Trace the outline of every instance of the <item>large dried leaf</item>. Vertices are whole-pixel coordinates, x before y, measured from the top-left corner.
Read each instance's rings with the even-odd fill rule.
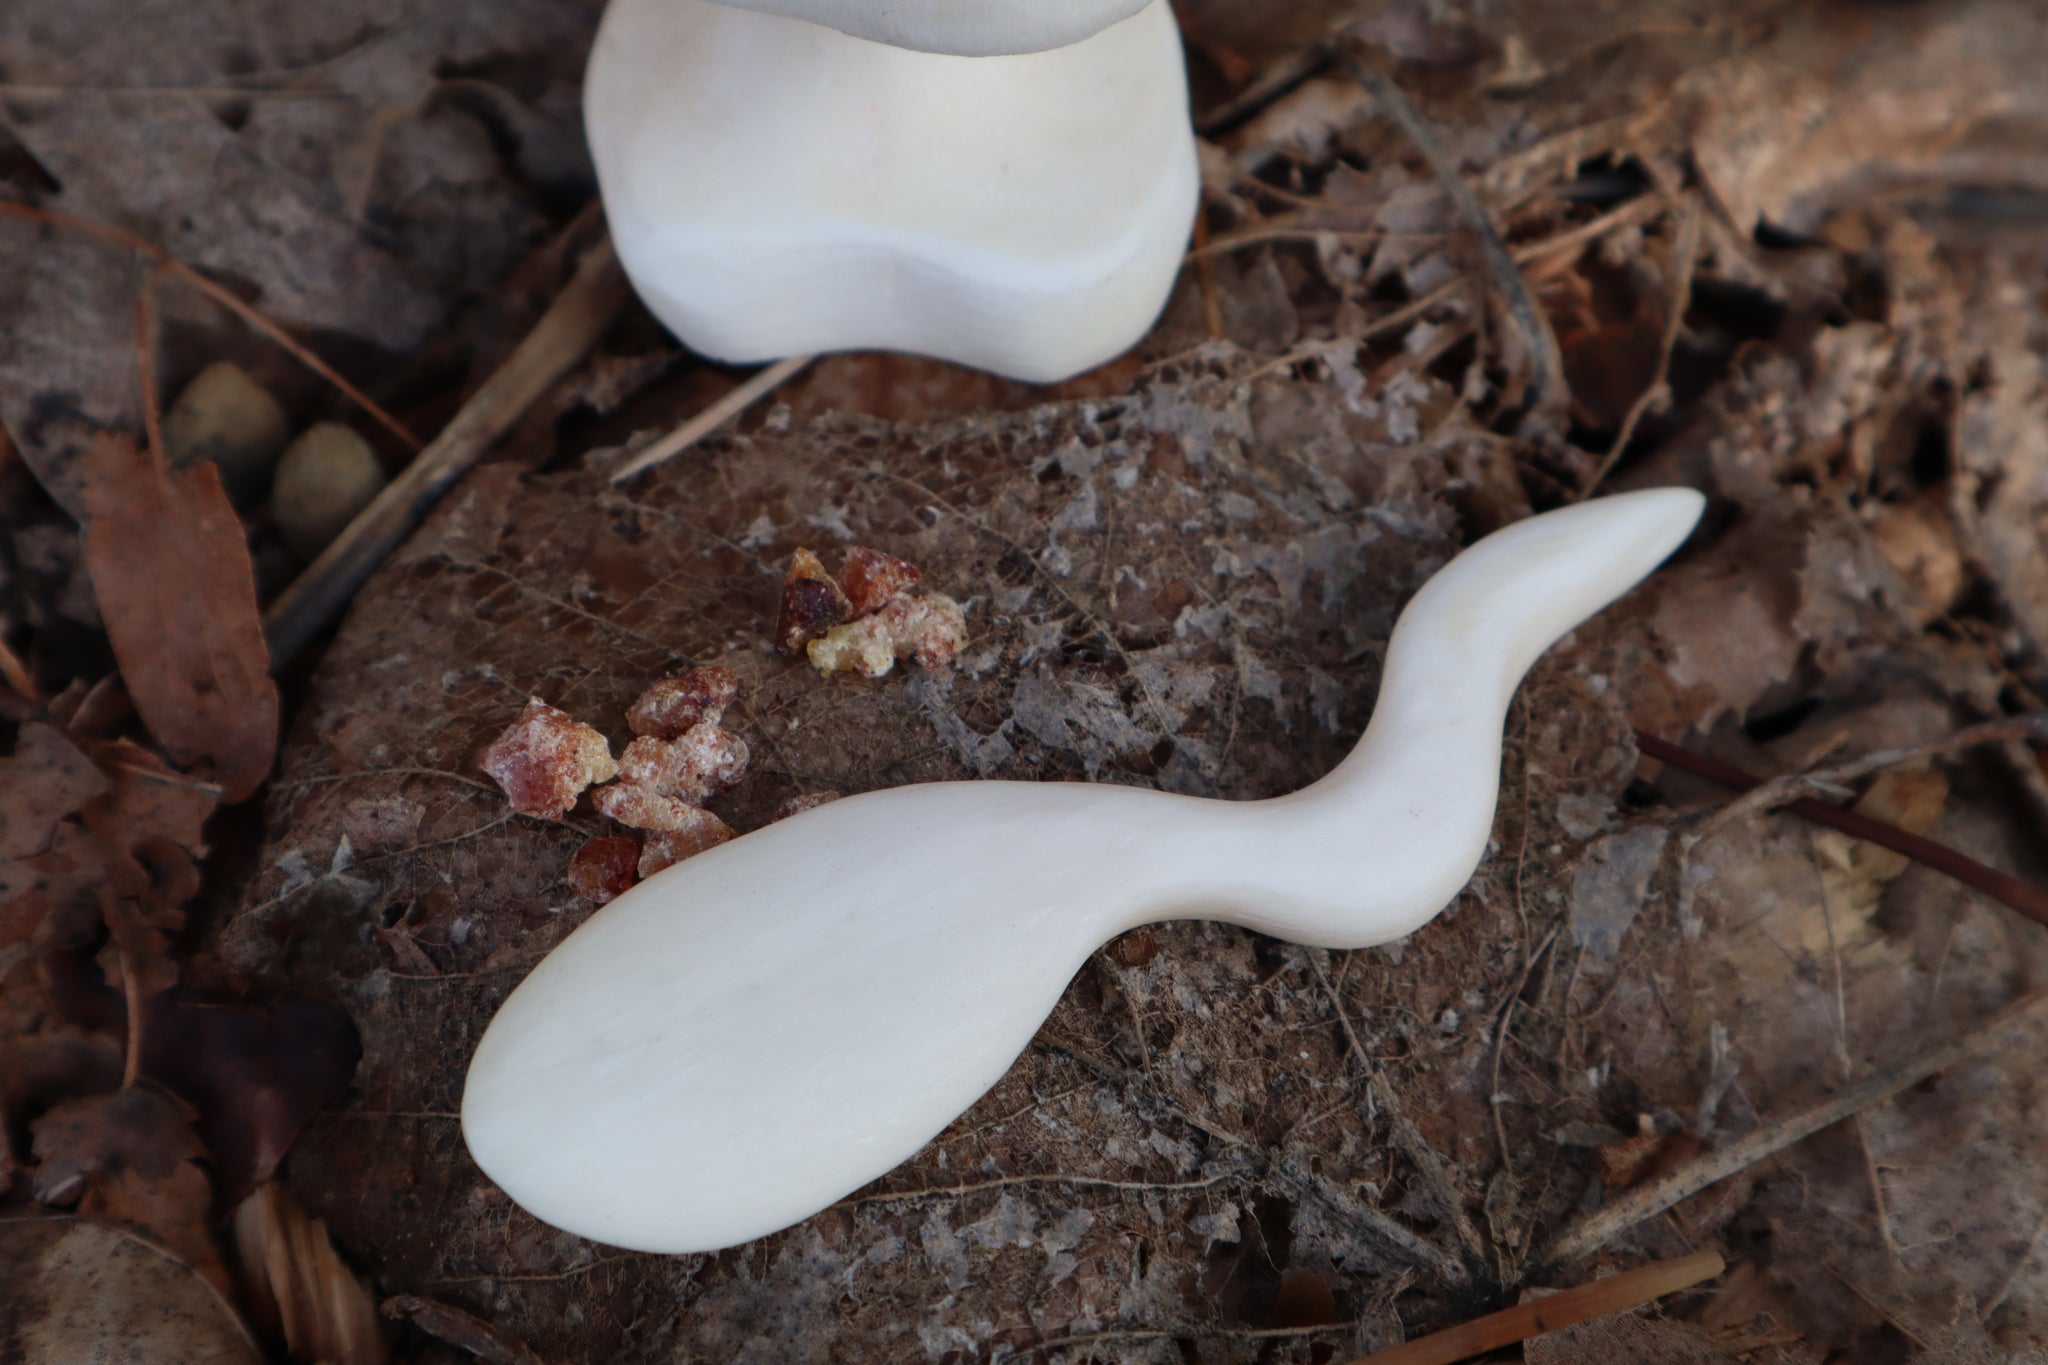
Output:
[[[160,1249],[124,1231],[81,1220],[0,1220],[0,1285],[6,1285],[6,1311],[0,1313],[0,1359],[29,1362],[174,1362],[178,1365],[259,1365],[262,1356],[240,1319],[214,1286]]]
[[[279,696],[272,681],[246,539],[213,465],[203,461],[170,471],[155,452],[142,451],[126,436],[107,432],[94,441],[86,456],[87,561],[113,647],[137,710],[155,738],[179,764],[208,763],[231,804],[253,793],[269,772],[277,741]]]
[[[413,353],[462,305],[489,291],[590,192],[589,168],[579,133],[577,76],[601,7],[576,0],[458,0],[417,9],[388,0],[342,0],[310,6],[285,0],[188,0],[138,9],[124,0],[0,4],[0,63],[10,94],[0,126],[0,181],[9,197],[130,230],[229,285],[361,376],[364,358]],[[80,510],[76,462],[97,428],[139,426],[133,316],[142,272],[133,253],[79,233],[0,220],[0,413],[23,455],[67,510]],[[168,332],[208,343],[166,350],[169,391],[226,351],[278,387],[295,417],[310,421],[331,395],[272,346],[175,283],[161,294]]]
[[[191,1130],[189,1114],[171,1097],[145,1086],[133,1086],[113,1093],[68,1100],[54,1106],[32,1125],[37,1161],[35,1195],[43,1203],[76,1208],[84,1215],[136,1229],[225,1290],[227,1274],[207,1227],[212,1198],[211,1184],[204,1168],[205,1150]]]
[[[29,856],[47,849],[59,821],[106,788],[106,779],[86,756],[59,731],[44,723],[30,723],[22,728],[14,756],[0,761],[0,861]]]

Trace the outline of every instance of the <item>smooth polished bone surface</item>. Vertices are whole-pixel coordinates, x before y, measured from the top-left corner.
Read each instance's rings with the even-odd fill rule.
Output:
[[[1471,876],[1491,831],[1505,713],[1519,679],[1550,644],[1647,575],[1689,535],[1703,505],[1698,493],[1670,488],[1620,495],[1535,517],[1481,540],[1429,581],[1406,608],[1391,639],[1372,721],[1353,753],[1321,781],[1282,799],[1237,803],[1097,784],[982,782],[917,785],[846,798],[740,838],[660,874],[599,911],[510,995],[476,1049],[463,1101],[463,1132],[480,1167],[528,1211],[563,1229],[622,1247],[659,1252],[707,1251],[750,1240],[804,1219],[907,1159],[996,1082],[1032,1037],[1090,951],[1122,931],[1167,918],[1212,918],[1331,949],[1369,946],[1407,934],[1435,915]]]

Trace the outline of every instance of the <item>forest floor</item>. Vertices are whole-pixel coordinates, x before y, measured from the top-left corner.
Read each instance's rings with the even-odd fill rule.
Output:
[[[683,453],[623,482],[611,473],[746,378],[684,352],[608,276],[576,104],[593,0],[271,5],[34,0],[0,8],[0,742],[0,1279],[0,1339],[30,1359],[70,1359],[116,1332],[148,1360],[1338,1362],[1647,1263],[1718,1251],[1719,1279],[1507,1349],[1530,1362],[1979,1362],[2048,1360],[2048,842],[2048,10],[2013,0],[1932,5],[1186,0],[1205,193],[1197,242],[1164,317],[1130,356],[1048,390],[895,355],[824,357]],[[1393,617],[1426,577],[1479,534],[1590,495],[1671,483],[1710,495],[1703,527],[1666,569],[1543,657],[1512,706],[1495,834],[1476,877],[1443,916],[1395,945],[1331,954],[1204,922],[1140,929],[1094,954],[1005,1080],[908,1164],[794,1229],[712,1256],[633,1255],[555,1231],[517,1208],[470,1162],[455,1118],[470,1049],[511,986],[596,907],[566,881],[572,853],[610,827],[586,802],[560,821],[515,815],[478,760],[535,695],[624,742],[628,704],[656,679],[701,664],[731,669],[751,770],[711,808],[743,834],[798,797],[961,777],[1124,782],[1237,800],[1289,792],[1332,768],[1366,724]],[[424,519],[366,528],[363,584],[295,555],[267,495],[164,460],[163,408],[213,362],[235,361],[277,396],[290,427],[349,423],[394,476],[469,401],[502,433]],[[857,544],[899,555],[967,608],[968,642],[954,666],[827,681],[769,647],[790,556]],[[516,399],[482,382],[509,363],[527,376]]]

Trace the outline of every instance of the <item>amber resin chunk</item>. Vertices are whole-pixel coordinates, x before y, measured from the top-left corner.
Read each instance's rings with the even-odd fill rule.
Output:
[[[479,765],[505,792],[515,812],[556,819],[572,808],[581,792],[592,783],[609,781],[619,772],[604,735],[535,697],[515,722],[489,747]]]
[[[718,723],[738,692],[738,680],[729,669],[713,666],[693,668],[679,675],[658,679],[628,708],[628,725],[634,734],[666,740],[678,738],[700,722]]]
[[[914,659],[922,668],[935,669],[953,666],[966,639],[964,612],[956,602],[942,595],[932,594],[894,599],[875,614],[835,628],[806,647],[810,663],[823,675],[849,670],[874,679],[887,674],[897,661]]]
[[[620,774],[625,782],[701,804],[707,797],[738,782],[747,770],[751,754],[745,742],[713,722],[699,722],[676,739],[666,740],[643,736],[630,742],[620,757]]]
[[[619,836],[602,836],[588,841],[572,856],[568,871],[568,882],[576,894],[599,905],[606,904],[631,888],[637,879],[637,866],[641,853],[640,846],[632,839]]]
[[[592,802],[601,813],[631,828],[650,831],[678,831],[693,828],[698,822],[699,808],[686,800],[631,783],[622,782],[602,787],[593,793]]]
[[[844,671],[857,672],[867,677],[878,678],[888,673],[894,667],[896,652],[893,637],[884,618],[877,615],[836,627],[807,645],[807,658],[820,674],[825,676]]]
[[[873,614],[894,601],[915,592],[923,578],[921,570],[907,562],[865,547],[855,546],[848,551],[837,581],[850,604],[852,616],[857,618]]]
[[[852,617],[853,613],[846,595],[811,550],[800,548],[794,552],[785,582],[775,634],[775,646],[786,656],[793,657],[801,653],[806,645]]]
[[[736,838],[735,832],[715,815],[701,809],[690,808],[695,817],[688,828],[655,832],[650,835],[641,853],[638,871],[643,879],[688,858]]]
[[[964,611],[954,599],[935,593],[892,601],[878,615],[887,624],[899,660],[912,659],[923,669],[939,669],[953,666],[967,637]]]

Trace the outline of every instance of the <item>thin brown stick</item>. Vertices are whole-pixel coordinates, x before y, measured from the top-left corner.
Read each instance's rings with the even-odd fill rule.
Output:
[[[1690,197],[1681,223],[1672,263],[1674,276],[1671,301],[1652,380],[1630,405],[1608,451],[1591,473],[1578,497],[1589,497],[1620,460],[1641,422],[1652,410],[1670,403],[1669,368],[1691,299],[1692,277],[1699,250],[1702,215],[1702,197],[1696,194]]]
[[[1468,287],[1468,278],[1460,277],[1446,282],[1422,297],[1371,320],[1358,331],[1339,338],[1307,341],[1237,379],[1244,382],[1304,361],[1322,358],[1333,344],[1368,341],[1398,329],[1445,304]],[[1514,247],[1510,254],[1517,263],[1526,263],[1581,249],[1606,234],[1653,219],[1663,211],[1662,201],[1648,197],[1630,202],[1606,214],[1551,237]],[[1147,369],[1156,369],[1184,357],[1178,354],[1150,364]]]
[[[1783,811],[1892,851],[1934,869],[2032,919],[2048,925],[2048,894],[2012,875],[1986,865],[1954,849],[1854,812],[1805,797],[1784,803]],[[1742,770],[1637,730],[1638,746],[1644,755],[1743,793],[1764,786],[1764,780]]]
[[[426,515],[430,508],[546,391],[583,358],[607,330],[626,301],[627,287],[608,238],[588,250],[571,280],[516,349],[462,407],[434,441],[411,462],[274,601],[263,617],[274,667],[289,659],[344,607],[360,586]]]
[[[1212,138],[1247,120],[1301,84],[1328,62],[1328,49],[1319,43],[1312,44],[1278,60],[1257,76],[1243,89],[1195,118],[1196,131],[1203,136]]]
[[[33,706],[39,706],[42,701],[35,686],[29,669],[4,639],[0,637],[0,680],[23,701]]]
[[[487,1365],[544,1365],[541,1357],[525,1344],[487,1321],[455,1307],[413,1294],[401,1294],[384,1299],[380,1309],[387,1318],[409,1320],[425,1332],[466,1352]]]
[[[161,474],[169,457],[163,446],[160,393],[156,375],[155,354],[157,335],[155,300],[158,285],[165,271],[161,264],[149,272],[137,294],[135,316],[138,379],[146,439],[155,464]]]
[[[1998,1290],[1979,1312],[1979,1322],[1988,1323],[2008,1299],[2043,1243],[2044,1236],[2048,1236],[2048,1214],[2044,1214],[2038,1222],[2034,1233],[2027,1246]]]
[[[1369,230],[1321,229],[1290,224],[1253,228],[1193,245],[1184,257],[1185,261],[1196,262],[1204,258],[1228,254],[1254,246],[1283,242],[1315,243],[1324,239],[1363,246],[1372,244],[1390,236],[1424,236],[1435,237],[1440,234],[1386,234]]]
[[[121,1087],[124,1091],[132,1088],[138,1082],[143,1046],[143,1001],[135,964],[117,936],[115,943],[117,959],[122,975],[122,985],[126,1014],[126,1040]]]
[[[1205,212],[1198,212],[1193,228],[1192,249],[1188,257],[1196,266],[1206,333],[1213,340],[1224,339],[1226,332],[1221,306],[1207,216]]]
[[[1529,351],[1533,371],[1526,398],[1529,411],[1563,400],[1567,393],[1558,343],[1545,317],[1537,307],[1522,274],[1473,189],[1450,158],[1437,137],[1396,84],[1358,54],[1356,41],[1340,40],[1335,44],[1337,58],[1415,145],[1458,208],[1477,241],[1486,264]]]
[[[1719,1252],[1706,1250],[1600,1279],[1526,1303],[1351,1361],[1348,1365],[1448,1365],[1597,1317],[1626,1311],[1717,1277],[1727,1268]]]
[[[175,259],[168,251],[134,234],[93,221],[0,199],[0,214],[58,228],[80,232],[139,253],[192,285],[279,345],[302,364],[326,380],[367,415],[416,451],[422,443],[403,425],[293,337],[278,324],[195,269]]]
[[[1543,1263],[1568,1262],[1597,1250],[1624,1231],[1671,1208],[1704,1189],[1824,1129],[1882,1103],[1939,1072],[1999,1047],[2017,1029],[2048,1018],[2048,992],[2027,996],[1954,1042],[1878,1070],[1828,1099],[1771,1122],[1740,1139],[1703,1154],[1663,1177],[1638,1187],[1561,1232],[1536,1258]]]
[[[2048,713],[2037,712],[1979,723],[1924,743],[1877,751],[1842,765],[1767,780],[1722,808],[1712,819],[1716,827],[1806,797],[1816,797],[1838,791],[1844,784],[1887,769],[1920,763],[1949,752],[1986,743],[2048,739]]]
[[[792,378],[815,359],[815,355],[801,355],[788,358],[763,368],[667,435],[637,454],[608,478],[613,485],[626,482],[640,473],[685,451]]]

